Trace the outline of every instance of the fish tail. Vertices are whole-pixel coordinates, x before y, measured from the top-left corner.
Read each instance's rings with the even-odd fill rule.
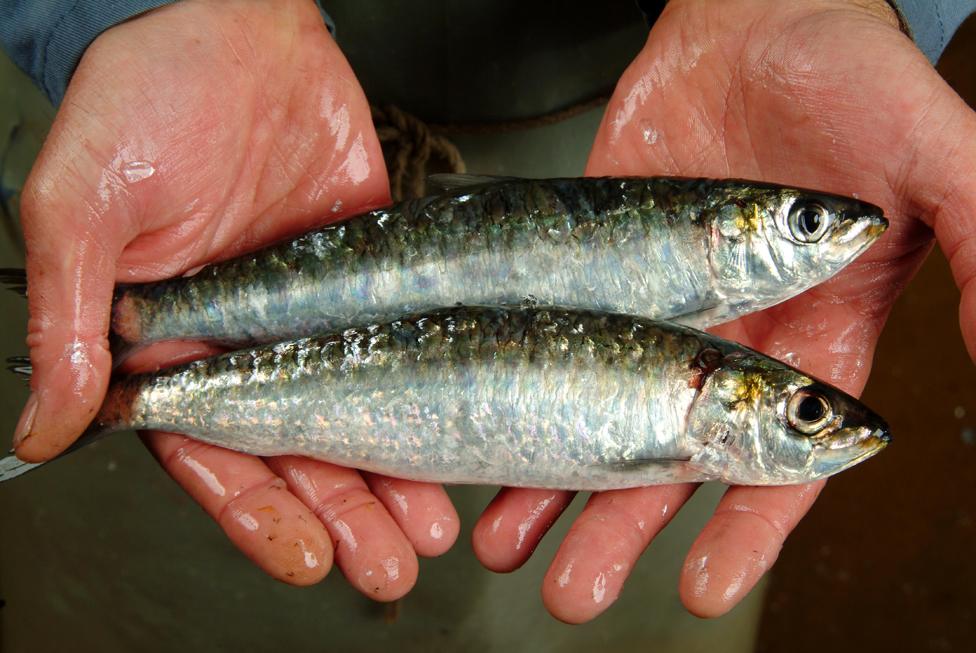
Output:
[[[34,463],[19,460],[11,449],[6,457],[0,458],[0,483],[15,478],[40,466],[69,454],[102,438],[115,430],[100,421],[96,420],[73,444],[60,454],[51,460]],[[29,357],[23,356],[14,356],[7,359],[7,369],[29,382],[32,373],[32,369]]]
[[[0,459],[0,482],[14,478],[44,463],[31,463],[23,461],[15,456],[12,449],[5,458]],[[32,370],[29,357],[21,356],[7,358],[7,369],[19,376],[29,381]],[[0,270],[0,277],[4,277],[2,282],[10,284],[4,270]]]
[[[27,281],[25,268],[0,268],[0,283],[6,286],[8,290],[12,291],[22,296],[27,296]]]
[[[118,368],[129,356],[139,349],[139,344],[127,341],[113,330],[109,332],[109,350],[111,354],[113,370]]]
[[[32,375],[32,365],[28,356],[13,356],[7,358],[7,367],[8,371],[12,372],[26,381],[29,381]]]
[[[102,424],[96,422],[70,446],[57,456],[49,460],[35,463],[27,462],[17,458],[12,449],[5,458],[0,459],[0,483],[10,480],[67,455],[77,450],[95,442],[115,431],[115,429],[107,428]]]
[[[0,483],[9,480],[27,472],[46,463],[31,463],[23,461],[16,457],[11,450],[8,455],[0,460]]]

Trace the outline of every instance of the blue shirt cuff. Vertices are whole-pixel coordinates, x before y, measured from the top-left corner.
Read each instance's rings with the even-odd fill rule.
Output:
[[[61,102],[69,82],[85,50],[105,30],[145,12],[176,1],[170,0],[0,0],[0,45],[19,68],[25,72],[56,106]],[[335,34],[333,21],[315,0],[330,31]]]
[[[904,22],[908,27],[916,44],[934,65],[937,62],[955,33],[964,20],[976,11],[976,0],[891,0]]]
[[[56,106],[61,102],[71,76],[87,47],[105,30],[130,18],[173,1],[169,0],[55,0],[40,3],[35,0],[3,0],[0,4],[0,43],[16,65],[26,72]]]
[[[907,26],[916,44],[934,65],[937,62],[955,33],[966,18],[976,12],[976,0],[890,0],[890,4],[898,11],[903,22]],[[666,0],[636,0],[638,6],[644,14],[649,26],[655,22],[666,4]]]

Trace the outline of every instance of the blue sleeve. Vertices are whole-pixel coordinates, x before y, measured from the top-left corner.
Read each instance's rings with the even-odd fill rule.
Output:
[[[40,2],[36,0],[0,0],[0,44],[17,66],[27,73],[56,106],[62,99],[69,80],[85,50],[97,36],[107,29],[141,13],[169,3],[174,0],[49,0]]]
[[[898,11],[903,22],[908,28],[916,44],[934,65],[937,62],[954,34],[967,17],[976,12],[976,0],[889,0],[890,4]],[[663,10],[667,0],[636,0],[649,25],[653,24]]]
[[[171,3],[176,0],[0,0],[0,46],[19,68],[23,70],[56,106],[61,102],[70,79],[85,50],[102,32],[113,26],[147,11]],[[334,35],[334,24],[316,0],[330,30]]]
[[[967,17],[976,12],[976,0],[891,0],[891,4],[895,6],[904,22],[908,27],[915,42],[932,63],[936,63],[957,30]]]

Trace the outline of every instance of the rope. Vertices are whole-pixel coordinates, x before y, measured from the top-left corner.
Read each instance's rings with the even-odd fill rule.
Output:
[[[392,105],[381,107],[371,106],[372,117],[380,142],[383,146],[389,172],[392,198],[397,201],[410,197],[422,197],[426,192],[427,166],[433,155],[444,162],[451,173],[462,173],[466,170],[464,162],[456,146],[445,136],[434,134],[427,125],[414,116]]]
[[[395,201],[423,196],[426,191],[426,180],[429,173],[428,165],[433,161],[438,161],[451,173],[462,173],[466,171],[465,164],[458,149],[446,135],[453,134],[500,134],[543,127],[559,123],[604,105],[610,100],[610,92],[605,92],[562,109],[530,118],[493,122],[453,123],[427,123],[393,105],[371,106],[371,113],[378,137],[383,148],[390,179],[391,194]]]

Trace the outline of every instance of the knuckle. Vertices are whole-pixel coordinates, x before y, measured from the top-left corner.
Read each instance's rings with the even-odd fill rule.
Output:
[[[326,523],[333,523],[340,520],[347,521],[350,515],[377,508],[378,499],[363,487],[344,488],[338,492],[321,497],[312,508],[313,513]]]
[[[280,478],[272,476],[266,477],[260,477],[252,479],[238,486],[226,501],[219,509],[216,515],[216,522],[223,524],[226,516],[230,515],[233,516],[237,513],[237,509],[254,495],[263,490],[277,489],[281,490],[285,488],[284,482]]]
[[[775,536],[779,542],[785,541],[789,530],[787,526],[774,516],[766,514],[752,506],[736,504],[719,508],[715,513],[716,517],[725,516],[730,519],[738,520],[743,524],[751,524],[763,528]]]

